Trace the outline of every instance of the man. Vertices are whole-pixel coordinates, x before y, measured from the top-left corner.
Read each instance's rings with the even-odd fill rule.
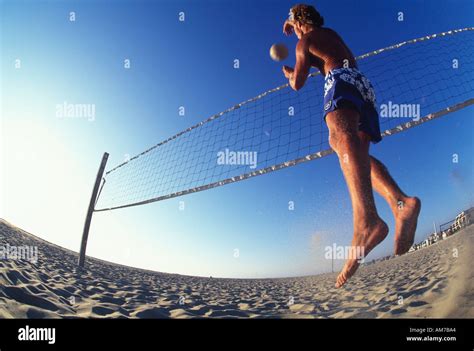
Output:
[[[390,175],[387,169],[380,161],[369,155],[370,142],[376,143],[381,140],[378,115],[375,106],[375,95],[371,83],[357,68],[357,64],[351,51],[335,31],[323,27],[324,20],[313,6],[299,4],[290,9],[290,18],[284,22],[283,31],[287,36],[294,32],[299,40],[296,47],[296,64],[294,68],[283,66],[283,72],[293,89],[298,90],[303,87],[312,66],[318,68],[325,78],[324,97],[324,117],[329,130],[329,144],[336,153],[349,190],[353,209],[353,232],[352,247],[357,252],[363,252],[365,257],[376,246],[384,240],[388,233],[388,225],[379,217],[375,205],[372,187],[388,202],[395,218],[395,255],[405,254],[413,243],[421,203],[418,198],[407,196],[399,187]],[[339,289],[354,274],[360,263],[360,257],[347,257],[345,265],[337,278],[335,286]]]

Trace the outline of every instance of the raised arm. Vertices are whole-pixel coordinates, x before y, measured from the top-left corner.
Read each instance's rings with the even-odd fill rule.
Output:
[[[294,70],[286,66],[283,67],[283,71],[285,75],[289,80],[289,83],[292,88],[297,91],[301,89],[304,85],[308,76],[311,66],[310,61],[308,40],[303,39],[298,42],[296,49],[296,64]]]

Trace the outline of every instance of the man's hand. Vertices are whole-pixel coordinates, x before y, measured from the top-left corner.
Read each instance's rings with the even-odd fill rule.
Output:
[[[288,36],[292,34],[294,29],[293,30],[294,22],[291,20],[289,20],[287,19],[284,24],[283,27],[283,33],[287,35]]]
[[[287,79],[291,79],[291,77],[294,71],[294,69],[285,65],[282,69],[283,73]]]

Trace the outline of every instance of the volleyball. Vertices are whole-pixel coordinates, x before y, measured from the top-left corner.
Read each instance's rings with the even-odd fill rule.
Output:
[[[287,58],[288,54],[288,48],[283,44],[275,44],[271,46],[270,51],[270,57],[275,61],[281,61]]]

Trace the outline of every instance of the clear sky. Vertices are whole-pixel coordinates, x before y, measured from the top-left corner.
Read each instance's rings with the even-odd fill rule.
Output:
[[[293,65],[295,38],[282,35],[282,25],[293,2],[283,1],[0,1],[1,59],[1,217],[47,240],[77,251],[89,198],[102,153],[110,152],[109,168],[211,115],[285,82],[280,64],[269,60],[268,49],[274,42],[284,42],[290,47],[291,57],[284,64]],[[95,214],[89,238],[88,255],[124,264],[167,272],[218,277],[278,277],[321,273],[331,269],[331,262],[324,259],[324,246],[334,244],[349,245],[352,235],[351,204],[337,160],[333,156],[236,184],[144,206]],[[373,154],[386,163],[395,178],[406,192],[421,197],[423,204],[416,240],[421,240],[433,230],[433,225],[453,218],[460,211],[473,205],[473,107],[384,140],[372,148]],[[420,36],[473,25],[474,2],[470,1],[320,1],[313,3],[325,18],[326,25],[338,31],[356,55]],[[96,115],[93,120],[56,118],[56,105],[64,102],[96,104]],[[392,253],[393,236],[389,235],[385,242],[370,254],[369,259]],[[376,199],[381,215],[393,229],[393,221],[386,205],[378,195]],[[178,106],[186,106],[186,117],[178,115]],[[232,68],[235,57],[242,63],[239,70]],[[124,59],[130,59],[131,69],[123,69]],[[295,201],[295,211],[288,211],[288,201]],[[179,11],[185,12],[185,22],[178,22]],[[399,11],[404,13],[404,22],[396,21]],[[459,163],[452,163],[453,153],[459,154]],[[71,10],[75,12],[75,22],[68,21]],[[179,210],[179,201],[185,201],[185,210]]]

